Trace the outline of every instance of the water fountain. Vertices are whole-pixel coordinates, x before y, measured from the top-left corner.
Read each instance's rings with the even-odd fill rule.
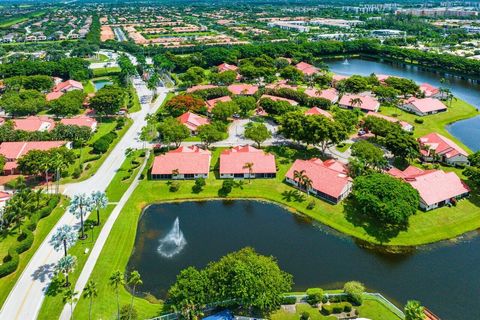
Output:
[[[162,256],[166,258],[170,258],[180,253],[184,247],[187,243],[181,230],[180,229],[178,216],[175,220],[171,230],[167,234],[164,238],[160,239],[159,243],[160,243],[157,249],[158,253]]]
[[[342,64],[345,65],[349,65],[349,62],[347,58],[346,57]]]

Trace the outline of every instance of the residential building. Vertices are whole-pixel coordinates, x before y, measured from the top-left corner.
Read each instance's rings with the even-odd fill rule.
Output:
[[[14,127],[15,130],[20,130],[32,132],[38,131],[42,132],[47,131],[51,131],[55,127],[55,123],[53,119],[52,119],[47,116],[30,116],[26,118],[13,119]]]
[[[57,92],[63,92],[63,93],[74,90],[83,90],[83,86],[82,83],[79,82],[74,80],[68,80],[58,84],[54,87],[52,91]]]
[[[298,104],[298,102],[294,100],[281,97],[265,94],[260,97],[260,99],[266,98],[274,101],[283,101],[288,103],[293,106],[299,105]]]
[[[182,146],[177,149],[155,157],[151,172],[151,179],[187,179],[208,178],[210,168],[211,156],[211,152],[200,148],[196,146]]]
[[[281,29],[294,31],[302,33],[310,31],[310,27],[304,25],[306,21],[274,21],[268,23],[267,26],[272,28],[276,27]]]
[[[54,92],[47,93],[46,96],[46,100],[48,101],[52,101],[57,99],[61,97],[64,93],[61,91],[52,91]]]
[[[220,178],[274,178],[276,175],[276,167],[274,155],[265,152],[248,145],[243,146],[237,146],[222,152],[220,156]],[[247,164],[252,164],[250,169]]]
[[[424,83],[420,85],[419,88],[422,93],[424,93],[425,97],[429,98],[438,98],[440,95],[440,89],[427,83]]]
[[[404,130],[410,132],[412,132],[414,128],[413,125],[409,124],[408,122],[402,121],[396,118],[388,116],[375,112],[374,112],[371,111],[367,113],[367,116],[371,116],[379,118],[381,118],[390,122],[399,124],[402,128]]]
[[[206,103],[207,108],[208,112],[211,112],[216,105],[217,103],[222,102],[228,102],[232,101],[231,97],[229,96],[224,96],[218,98],[207,100]]]
[[[378,30],[373,30],[370,32],[371,36],[379,38],[397,38],[406,37],[406,31],[387,29],[380,29]]]
[[[376,98],[366,95],[344,94],[339,102],[339,106],[343,108],[350,109],[358,108],[366,113],[371,111],[376,112],[379,110],[380,104]]]
[[[420,152],[423,160],[428,162],[435,161],[439,161],[445,163],[449,165],[465,165],[469,164],[468,157],[468,153],[454,142],[448,138],[444,136],[437,133],[430,133],[418,139],[421,148]]]
[[[177,119],[190,130],[191,134],[195,135],[196,134],[198,129],[201,125],[205,125],[210,123],[210,121],[208,118],[200,116],[194,113],[190,112],[186,112],[179,117]]]
[[[219,73],[221,73],[227,71],[233,71],[237,72],[238,68],[237,66],[228,64],[227,63],[223,63],[218,66],[217,67]]]
[[[294,66],[299,70],[306,76],[311,76],[319,72],[320,70],[312,65],[304,62],[301,62]]]
[[[80,115],[82,116],[78,116],[70,118],[64,118],[60,120],[60,124],[61,123],[65,125],[74,125],[82,127],[83,126],[90,128],[92,132],[96,130],[97,128],[97,122],[94,118],[87,116]]]
[[[219,86],[208,84],[206,85],[196,85],[191,87],[186,90],[187,93],[192,93],[196,91],[209,89],[216,88]]]
[[[233,84],[229,86],[228,85],[228,89],[232,94],[239,95],[251,95],[255,94],[258,90],[258,86],[253,85],[249,84]]]
[[[312,108],[306,111],[305,114],[306,115],[321,115],[326,117],[330,119],[334,119],[333,118],[332,114],[327,111],[317,107],[312,107]]]
[[[454,203],[457,200],[469,195],[470,190],[468,186],[462,182],[460,178],[453,172],[445,172],[441,170],[423,170],[414,166],[410,166],[403,171],[396,168],[389,169],[388,173],[393,176],[402,179],[419,192],[420,198],[420,208],[426,211]]]
[[[304,175],[310,179],[311,183],[311,187],[309,187],[309,193],[331,203],[336,204],[346,198],[352,190],[353,184],[353,180],[348,175],[345,165],[335,160],[330,160],[324,161],[315,158],[308,160],[296,160],[288,171],[285,177],[286,182],[302,189],[301,185],[295,176],[295,172],[304,172]]]
[[[338,101],[339,97],[338,91],[334,88],[325,89],[323,90],[319,90],[311,88],[307,88],[304,93],[308,95],[310,97],[317,98],[321,98],[329,100],[332,104],[336,103]]]
[[[447,111],[447,108],[440,100],[432,98],[421,98],[411,97],[403,102],[403,103],[399,105],[399,108],[411,113],[413,113],[420,116],[424,116],[434,114],[441,112]]]

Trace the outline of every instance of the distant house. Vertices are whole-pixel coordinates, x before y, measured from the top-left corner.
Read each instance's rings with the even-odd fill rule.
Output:
[[[322,199],[334,204],[338,203],[347,197],[352,190],[353,183],[351,178],[348,177],[347,170],[343,164],[335,160],[328,160],[323,162],[322,160],[314,158],[309,160],[296,160],[288,171],[285,177],[286,182],[295,186],[301,187],[298,181],[295,177],[295,172],[299,172],[304,171],[304,173],[311,181],[311,186],[308,192]]]
[[[285,88],[286,89],[297,90],[298,88],[298,86],[294,85],[290,85],[287,80],[280,80],[280,81],[266,85],[265,88],[270,89],[281,89]]]
[[[32,132],[39,131],[39,132],[50,131],[56,126],[54,120],[46,116],[30,116],[26,118],[13,119],[14,127],[15,130],[20,130]]]
[[[86,116],[78,116],[76,117],[68,118],[64,118],[60,120],[60,124],[61,123],[65,125],[74,125],[82,127],[83,126],[90,128],[92,132],[96,130],[97,126],[97,122],[94,118]]]
[[[317,107],[312,107],[312,108],[306,111],[305,114],[306,115],[322,115],[330,119],[334,119],[333,118],[332,114],[327,111]]]
[[[468,153],[454,142],[448,138],[444,136],[437,133],[430,133],[418,139],[421,147],[420,153],[421,152],[422,160],[430,162],[436,160],[443,162],[449,165],[465,165],[469,164],[468,157]]]
[[[63,93],[74,90],[82,90],[84,89],[82,83],[79,82],[74,80],[68,80],[57,84],[53,89],[52,91],[57,92],[63,92]]]
[[[424,116],[434,114],[441,112],[447,111],[447,108],[440,100],[432,98],[417,98],[413,97],[404,101],[404,103],[399,105],[399,108],[404,110],[415,114],[420,116]]]
[[[393,176],[402,179],[418,191],[421,199],[420,206],[422,209],[427,211],[444,206],[469,195],[470,190],[467,185],[463,183],[457,175],[453,172],[445,172],[441,170],[423,170],[416,167],[410,166],[403,171],[395,168],[390,169],[388,173]]]
[[[217,103],[222,102],[228,102],[232,101],[231,97],[229,96],[224,96],[218,98],[207,100],[206,103],[207,108],[208,112],[211,112],[216,105]]]
[[[196,146],[182,146],[177,149],[155,157],[151,172],[152,179],[187,179],[208,178],[210,168],[211,152],[200,148]]]
[[[220,178],[274,178],[276,175],[276,167],[274,155],[267,153],[262,150],[247,145],[245,146],[239,146],[223,151],[220,156]],[[252,164],[252,168],[248,168],[248,164]]]
[[[336,74],[335,73],[332,77],[332,86],[336,86],[338,82],[349,78],[349,76],[342,75]]]
[[[283,101],[288,103],[293,106],[299,105],[298,104],[298,102],[294,100],[281,97],[270,95],[265,94],[261,96],[260,99],[264,98],[269,99],[275,101]]]
[[[346,94],[342,96],[339,102],[339,106],[343,108],[350,109],[357,108],[365,112],[374,111],[372,112],[377,112],[380,106],[379,102],[376,98],[366,95],[362,95]],[[358,99],[359,103],[354,103]]]
[[[427,83],[424,83],[420,85],[419,88],[422,93],[424,93],[425,97],[429,98],[436,98],[440,97],[440,89]]]
[[[196,91],[210,89],[216,88],[219,86],[208,84],[206,85],[196,85],[191,87],[186,90],[187,93],[192,93]]]
[[[6,158],[6,162],[4,168],[4,174],[6,175],[19,173],[18,170],[17,160],[27,153],[32,150],[40,150],[44,151],[64,146],[71,149],[71,143],[66,141],[31,141],[27,142],[4,142],[0,144],[0,153]]]
[[[4,191],[0,191],[0,208],[3,208],[6,204],[8,201],[13,195],[14,194],[10,193]]]
[[[381,84],[385,84],[385,81],[392,76],[389,75],[379,74],[377,75],[375,75],[378,80]]]
[[[407,122],[399,120],[399,119],[381,114],[379,113],[370,111],[370,112],[367,113],[367,116],[371,116],[383,119],[393,123],[397,123],[401,126],[403,130],[410,132],[413,131],[413,126]]]
[[[54,92],[47,93],[46,98],[47,101],[52,101],[57,99],[61,97],[64,93],[61,91],[52,91]]]
[[[312,65],[304,62],[301,62],[294,66],[306,76],[311,76],[319,72],[320,70]]]
[[[203,117],[191,112],[187,112],[178,117],[177,119],[190,130],[191,134],[195,135],[196,134],[198,129],[201,125],[205,125],[210,123],[210,120],[204,117]]]
[[[331,103],[335,103],[338,101],[339,97],[338,91],[334,88],[331,88],[319,91],[315,89],[309,88],[310,89],[306,89],[304,93],[313,98],[321,98],[329,100]]]
[[[254,95],[258,90],[258,86],[253,85],[249,84],[233,84],[228,86],[228,90],[233,94],[238,95]]]
[[[225,63],[223,63],[218,66],[217,67],[219,73],[221,73],[227,71],[235,71],[235,73],[238,69],[238,67],[234,65],[232,65]]]

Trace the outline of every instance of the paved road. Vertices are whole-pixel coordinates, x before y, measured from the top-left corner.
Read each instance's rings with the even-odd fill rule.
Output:
[[[37,250],[26,267],[12,290],[6,300],[0,313],[0,319],[17,320],[22,320],[35,319],[39,311],[43,301],[45,292],[53,276],[53,268],[57,261],[62,257],[62,253],[54,251],[48,243],[54,232],[59,226],[66,224],[78,227],[78,221],[67,210]],[[125,151],[129,148],[141,148],[143,144],[138,138],[142,127],[146,124],[145,116],[156,111],[166,96],[167,90],[163,88],[159,88],[159,98],[152,104],[142,104],[142,110],[131,115],[134,122],[129,129],[115,147],[94,176],[82,182],[66,185],[64,193],[69,196],[80,193],[89,193],[94,190],[105,190],[118,169],[119,169],[125,158]],[[139,94],[143,91],[144,83],[135,82],[135,86]],[[108,237],[108,232],[104,237]]]

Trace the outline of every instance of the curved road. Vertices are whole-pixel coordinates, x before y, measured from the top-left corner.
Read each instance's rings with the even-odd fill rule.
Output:
[[[45,292],[53,276],[54,267],[57,261],[63,256],[63,252],[56,252],[48,242],[57,228],[62,225],[66,224],[78,227],[78,220],[72,215],[67,210],[37,250],[22,273],[6,300],[0,312],[0,319],[17,320],[36,319],[43,301]],[[70,196],[81,193],[89,193],[94,190],[104,191],[125,159],[125,151],[129,148],[141,148],[143,144],[139,139],[140,130],[146,123],[145,118],[147,114],[155,112],[159,107],[165,98],[168,90],[164,88],[160,88],[159,98],[152,104],[142,104],[142,110],[131,115],[133,124],[118,143],[96,173],[88,179],[82,182],[70,184],[65,186],[64,194]],[[136,79],[134,85],[140,97],[150,92],[143,81]],[[105,241],[108,236],[108,232],[102,235]],[[117,210],[118,204],[114,210]]]

